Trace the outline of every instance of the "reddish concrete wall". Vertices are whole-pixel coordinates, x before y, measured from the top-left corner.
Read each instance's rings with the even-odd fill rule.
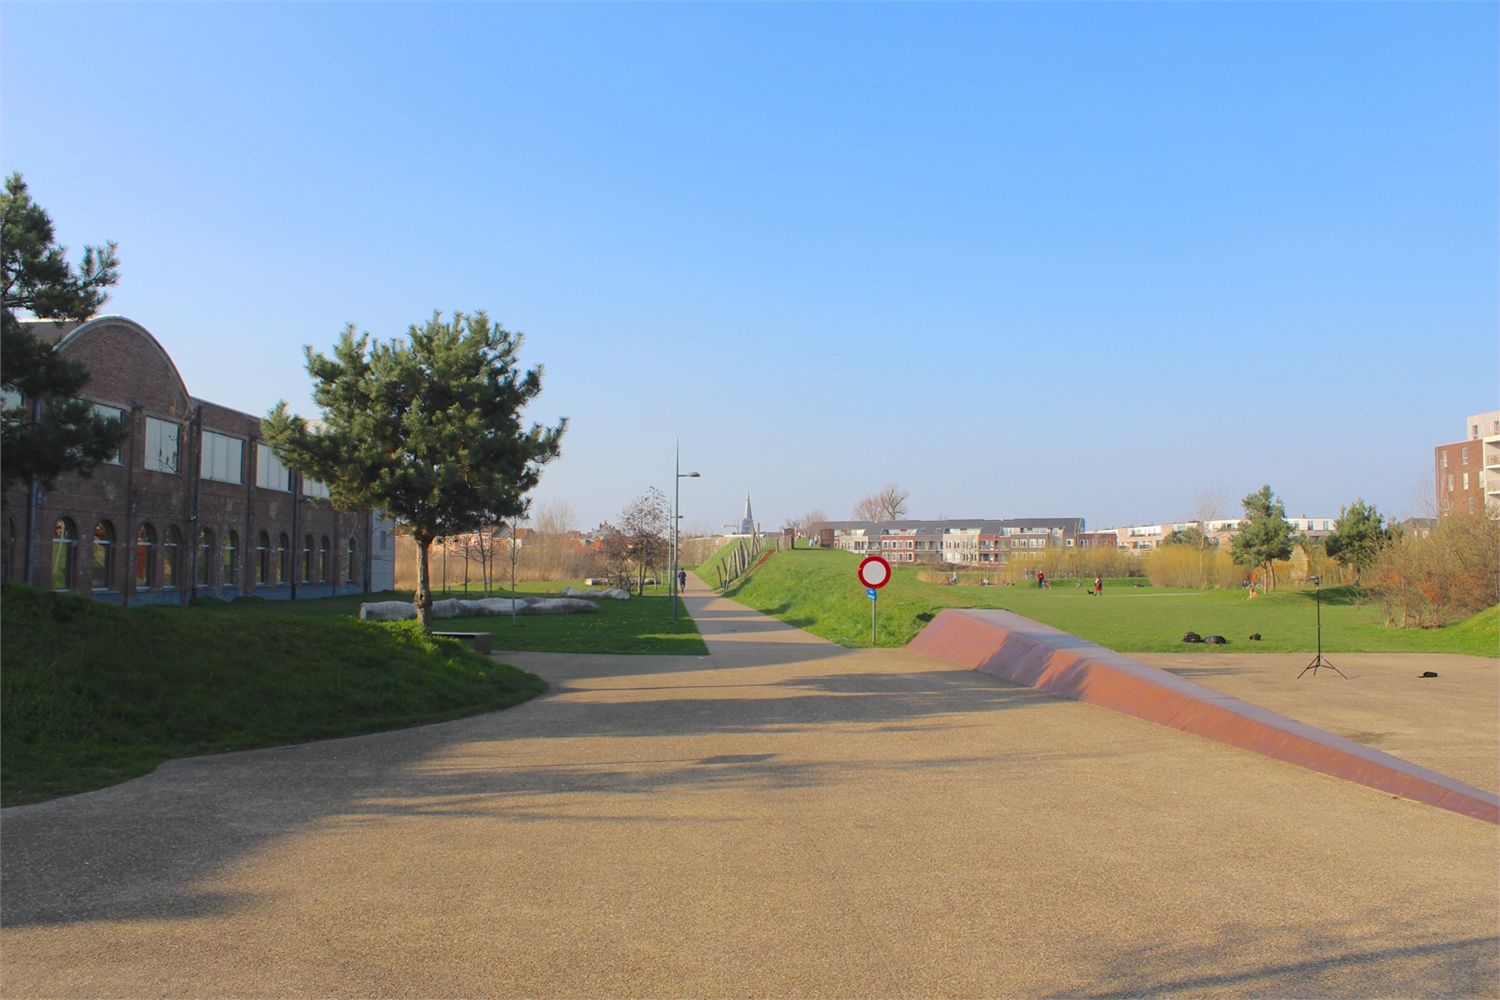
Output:
[[[908,647],[917,652],[1050,693],[1092,703],[1394,794],[1500,824],[1500,797],[1386,754],[1209,689],[1013,613],[998,610],[946,611],[942,612]]]

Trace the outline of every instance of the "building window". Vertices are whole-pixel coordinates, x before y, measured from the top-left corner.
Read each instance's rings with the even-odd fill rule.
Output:
[[[1462,475],[1462,488],[1466,491],[1470,489],[1470,480],[1469,473],[1465,472]]]
[[[1468,511],[1470,514],[1474,514],[1476,510],[1476,501],[1474,496],[1468,496]]]
[[[320,582],[328,583],[332,581],[331,547],[328,536],[322,536],[319,553],[319,574]]]
[[[203,437],[201,468],[201,478],[210,480],[234,484],[242,484],[243,443],[240,439],[205,430]]]
[[[1454,488],[1454,477],[1452,473],[1447,474],[1447,488],[1449,492],[1452,492]]]
[[[179,530],[174,526],[169,526],[164,538],[162,548],[162,587],[167,588],[173,588],[180,585],[180,560],[181,536]]]
[[[290,561],[291,555],[289,539],[285,533],[280,533],[278,539],[276,558],[277,564],[277,584],[285,584],[290,582]]]
[[[92,589],[98,591],[106,591],[111,589],[114,567],[114,545],[115,539],[114,530],[110,522],[102,521],[97,524],[94,532],[92,560]]]
[[[304,478],[303,482],[302,491],[303,495],[310,498],[330,498],[330,490],[326,485],[318,481]]]
[[[200,531],[199,554],[199,561],[197,571],[197,581],[200,586],[209,587],[212,583],[212,572],[214,557],[214,537],[212,531],[205,528]]]
[[[259,442],[257,449],[256,485],[262,488],[290,492],[290,472],[268,445]]]
[[[355,538],[349,538],[347,545],[347,570],[345,576],[345,582],[350,583],[358,582],[359,577],[357,559],[357,546]]]
[[[238,538],[236,532],[230,531],[227,536],[223,553],[223,585],[228,588],[236,585]]]
[[[173,473],[178,472],[178,443],[179,429],[177,424],[151,417],[146,417],[146,438],[145,469]]]
[[[93,413],[97,416],[107,420],[113,420],[117,422],[124,422],[124,410],[95,403],[92,406]],[[104,464],[122,464],[122,454],[118,449],[114,454],[104,460]]]
[[[155,583],[153,558],[156,539],[153,527],[147,523],[139,529],[136,541],[136,559],[135,576],[137,589],[150,589]]]
[[[1448,454],[1446,451],[1441,454],[1441,467],[1445,469],[1448,467]]]
[[[1461,449],[1461,465],[1467,465],[1469,462],[1469,450],[1466,446]]]
[[[268,533],[262,532],[258,534],[257,545],[256,580],[257,585],[265,585],[269,583],[271,578],[270,569],[270,543]]]
[[[313,583],[313,537],[309,534],[304,537],[302,565],[302,583]]]
[[[51,578],[52,588],[56,590],[71,590],[76,561],[76,552],[77,536],[76,527],[69,518],[64,517],[55,521],[52,545],[52,569]]]

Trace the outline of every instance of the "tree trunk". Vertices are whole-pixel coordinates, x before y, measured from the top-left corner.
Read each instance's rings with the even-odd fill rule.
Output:
[[[415,532],[414,538],[418,546],[417,577],[417,590],[413,598],[418,620],[425,632],[432,632],[432,597],[430,587],[429,562],[429,553],[433,538]]]

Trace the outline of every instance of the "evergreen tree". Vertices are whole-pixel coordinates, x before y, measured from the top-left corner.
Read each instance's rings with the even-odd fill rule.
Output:
[[[267,440],[288,466],[327,485],[335,506],[380,508],[410,529],[419,549],[416,609],[424,628],[431,629],[432,601],[429,576],[429,550],[434,540],[525,513],[527,492],[538,483],[542,465],[558,455],[566,418],[553,428],[520,425],[520,410],[541,391],[542,367],[520,372],[516,356],[523,337],[492,324],[483,311],[470,315],[455,312],[450,323],[437,314],[423,326],[411,326],[406,339],[374,344],[351,325],[341,335],[331,359],[306,347],[307,369],[314,380],[314,399],[323,414],[315,429],[280,402],[263,424]]]
[[[1348,507],[1342,507],[1333,532],[1325,541],[1325,552],[1344,566],[1353,566],[1355,571],[1355,585],[1359,585],[1361,571],[1374,562],[1382,549],[1394,539],[1393,529],[1384,523],[1384,518],[1373,505],[1368,505],[1360,498]]]
[[[45,210],[34,203],[20,173],[6,178],[4,194],[0,196],[0,255],[3,259],[3,325],[0,331],[0,379],[5,394],[0,442],[0,488],[36,477],[48,489],[60,474],[72,472],[88,475],[95,465],[117,452],[126,432],[121,422],[96,415],[90,404],[77,398],[89,380],[88,372],[81,365],[61,358],[52,347],[27,332],[15,313],[22,310],[37,318],[80,321],[89,318],[107,298],[105,289],[118,281],[116,246],[87,247],[76,273],[65,260],[66,248],[56,245],[53,224]]]
[[[1242,502],[1245,515],[1231,544],[1233,562],[1237,564],[1262,569],[1267,586],[1274,586],[1273,561],[1289,559],[1292,551],[1292,528],[1285,518],[1284,504],[1274,496],[1269,485],[1264,485],[1260,490],[1245,497]]]

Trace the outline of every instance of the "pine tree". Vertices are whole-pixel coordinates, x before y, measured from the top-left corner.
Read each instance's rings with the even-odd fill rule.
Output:
[[[1284,504],[1274,496],[1269,485],[1264,485],[1260,490],[1245,497],[1242,502],[1245,515],[1231,544],[1233,561],[1238,564],[1263,569],[1267,587],[1274,586],[1274,561],[1288,559],[1292,551],[1292,528],[1285,518]]]
[[[8,176],[0,203],[3,224],[0,241],[3,260],[3,328],[0,332],[0,379],[5,395],[0,444],[0,488],[35,478],[47,489],[67,471],[87,475],[96,465],[117,452],[126,432],[121,422],[97,416],[89,403],[77,398],[90,379],[85,367],[60,357],[51,345],[41,342],[24,328],[16,314],[20,310],[42,319],[85,320],[108,298],[105,289],[118,281],[116,244],[86,248],[76,273],[65,260],[66,248],[56,245],[53,224],[46,211],[34,203],[19,172]]]
[[[380,508],[410,529],[418,548],[417,616],[425,628],[431,629],[430,548],[436,538],[471,531],[526,512],[526,493],[538,483],[542,466],[558,455],[566,418],[555,427],[521,426],[520,410],[541,391],[542,367],[521,372],[516,359],[523,337],[492,324],[483,311],[470,315],[455,312],[450,323],[437,314],[423,326],[410,326],[407,339],[374,344],[351,325],[341,335],[331,359],[306,347],[307,369],[314,380],[314,399],[323,414],[315,429],[280,402],[263,424],[267,440],[288,466],[327,485],[335,506]]]

